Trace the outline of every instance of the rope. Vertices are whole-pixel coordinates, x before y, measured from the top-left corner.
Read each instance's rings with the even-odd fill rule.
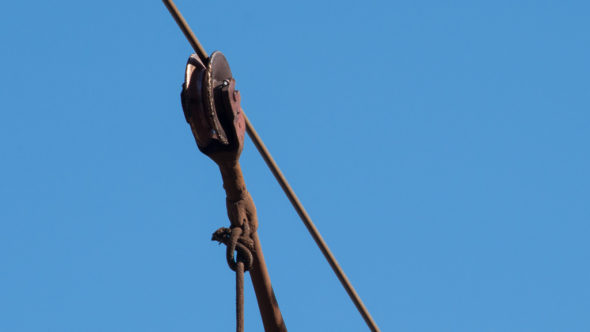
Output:
[[[232,270],[236,272],[236,332],[244,332],[244,273],[252,267],[253,261],[253,257],[252,253],[253,247],[253,241],[241,227],[233,227],[231,228],[219,228],[212,236],[212,240],[217,241],[226,245],[226,257],[228,265]],[[237,250],[237,256],[233,255]]]
[[[334,256],[319,232],[305,209],[269,152],[246,115],[242,110],[246,125],[246,130],[256,147],[298,214],[331,267],[371,331],[376,332],[380,331],[377,325]],[[174,4],[172,0],[162,0],[199,57],[205,62],[208,57],[206,52]]]
[[[236,332],[244,332],[244,263],[238,260],[236,270]]]

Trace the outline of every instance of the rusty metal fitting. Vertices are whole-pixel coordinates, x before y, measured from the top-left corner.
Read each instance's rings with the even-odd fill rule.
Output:
[[[236,83],[232,75],[229,65],[224,55],[216,50],[204,64],[195,53],[188,58],[185,74],[185,80],[181,94],[181,101],[186,120],[190,125],[199,150],[211,158],[219,165],[237,162],[243,148],[246,125],[240,105],[240,92],[234,88]]]

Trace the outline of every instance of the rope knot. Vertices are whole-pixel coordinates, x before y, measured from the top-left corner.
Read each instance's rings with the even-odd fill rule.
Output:
[[[240,226],[234,225],[229,228],[222,227],[213,233],[212,240],[226,245],[226,257],[229,268],[236,272],[236,332],[244,332],[244,272],[251,269],[253,262],[254,241],[250,236],[250,228],[248,223],[244,223]],[[237,250],[237,256],[233,255]]]
[[[244,263],[244,270],[247,271],[251,269],[253,262],[254,241],[250,237],[248,224],[244,224],[242,227],[236,226],[229,228],[222,227],[215,231],[212,236],[212,240],[226,245],[226,257],[228,265],[232,271],[236,271],[238,262]],[[237,255],[234,254],[237,250]]]

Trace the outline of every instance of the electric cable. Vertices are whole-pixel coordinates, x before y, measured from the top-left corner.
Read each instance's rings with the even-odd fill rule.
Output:
[[[374,332],[380,331],[377,325],[336,259],[300,201],[263,142],[246,115],[242,110],[245,120],[247,132],[267,165],[278,182],[299,216],[323,254],[346,291],[365,321],[369,328]],[[162,0],[194,50],[205,64],[208,58],[208,55],[175,5],[172,0]]]

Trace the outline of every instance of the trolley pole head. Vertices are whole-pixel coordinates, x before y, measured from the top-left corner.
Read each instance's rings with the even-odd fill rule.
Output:
[[[243,113],[240,106],[240,93],[235,88],[236,83],[225,56],[221,52],[215,51],[204,64],[197,54],[191,55],[188,60],[185,73],[185,80],[181,94],[181,101],[186,120],[190,126],[199,150],[211,158],[219,165],[238,162],[243,146],[246,126]]]

